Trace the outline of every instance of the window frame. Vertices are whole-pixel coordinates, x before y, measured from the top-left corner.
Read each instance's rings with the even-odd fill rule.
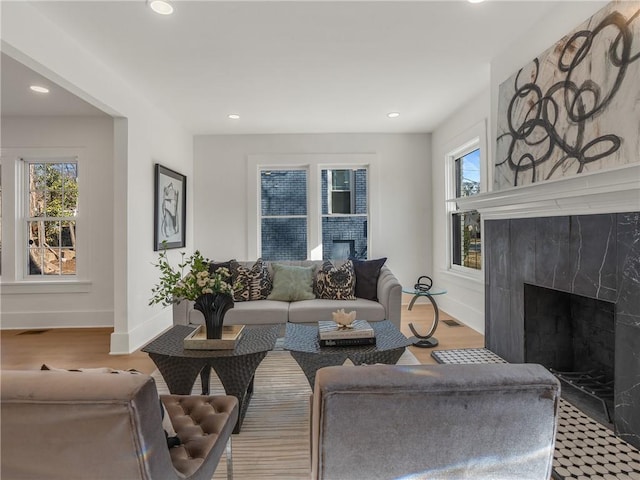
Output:
[[[367,240],[365,250],[367,259],[370,251],[371,235],[371,170],[370,165],[359,165],[345,164],[338,167],[321,164],[319,167],[319,174],[318,181],[320,182],[319,187],[322,188],[322,172],[327,170],[327,213],[323,213],[322,208],[322,197],[323,193],[320,189],[318,198],[320,209],[319,215],[320,227],[320,242],[322,258],[324,259],[324,239],[323,223],[324,219],[330,219],[358,217],[365,219],[367,230]],[[330,203],[332,193],[340,190],[333,190],[331,180],[331,172],[335,170],[350,170],[350,182],[349,191],[350,193],[351,213],[331,213]],[[366,201],[367,213],[356,213],[357,209],[356,186],[356,171],[364,169],[366,181]],[[358,258],[359,252],[352,250],[352,253]]]
[[[457,160],[474,151],[479,150],[480,163],[479,167],[480,183],[479,192],[473,196],[484,193],[487,185],[486,164],[487,153],[486,148],[486,128],[484,122],[482,122],[457,139],[455,146],[445,156],[445,175],[446,179],[445,194],[447,198],[445,203],[446,213],[446,267],[448,272],[477,281],[484,281],[484,236],[481,232],[480,242],[482,255],[479,269],[454,264],[454,242],[453,227],[454,215],[478,211],[472,208],[461,208],[457,200],[469,197],[457,197],[458,180],[457,169]],[[480,232],[484,231],[484,219],[481,212],[477,212],[480,216]]]
[[[258,166],[258,170],[257,175],[259,184],[258,187],[258,201],[259,205],[257,223],[258,221],[258,249],[259,247],[257,257],[263,257],[262,246],[262,223],[263,219],[286,218],[292,219],[297,218],[299,219],[304,218],[306,221],[306,235],[307,241],[306,250],[308,256],[309,248],[309,234],[310,212],[310,207],[309,190],[310,180],[309,169],[304,166],[288,166],[290,167],[280,166],[273,168],[266,166]],[[293,171],[296,170],[305,172],[306,182],[306,215],[262,215],[262,172],[285,171]]]
[[[307,260],[322,260],[322,226],[321,173],[322,169],[353,169],[366,168],[368,172],[368,184],[367,199],[369,220],[367,224],[367,251],[371,254],[374,244],[373,240],[379,233],[379,224],[378,220],[379,210],[378,160],[375,153],[352,154],[264,154],[249,155],[247,161],[247,244],[246,258],[258,258],[262,250],[261,242],[260,170],[268,170],[302,168],[308,169],[307,182],[307,210],[308,214],[307,229]]]
[[[71,163],[75,164],[78,187],[76,214],[71,217],[51,217],[49,221],[75,221],[75,230],[77,238],[82,238],[82,230],[79,212],[81,203],[80,172],[81,168],[79,157],[75,155],[53,156],[38,157],[32,156],[19,158],[19,189],[17,197],[19,214],[17,219],[16,232],[16,258],[17,262],[16,269],[16,277],[20,282],[39,283],[43,284],[50,283],[76,283],[80,277],[81,264],[80,245],[82,241],[76,241],[75,248],[76,268],[74,274],[54,274],[50,275],[40,274],[31,274],[28,267],[30,250],[28,233],[29,223],[39,217],[31,217],[29,212],[30,198],[30,165],[37,164],[54,164]]]
[[[338,215],[349,216],[356,215],[355,211],[356,207],[355,190],[355,179],[354,168],[349,168],[346,167],[342,168],[322,168],[327,171],[327,208],[328,210],[327,214],[321,214],[324,216],[340,216]],[[336,193],[349,193],[349,213],[333,212],[333,194]],[[333,172],[338,170],[349,171],[349,187],[345,189],[335,189],[333,183]]]

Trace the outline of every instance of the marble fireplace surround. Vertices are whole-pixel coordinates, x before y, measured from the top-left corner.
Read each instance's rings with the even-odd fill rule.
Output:
[[[483,194],[464,206],[479,209],[484,219],[483,231],[485,283],[485,338],[487,348],[511,362],[523,362],[525,357],[524,324],[524,283],[531,284],[615,303],[615,367],[614,428],[617,435],[640,449],[640,164],[598,174],[591,174],[500,192]]]

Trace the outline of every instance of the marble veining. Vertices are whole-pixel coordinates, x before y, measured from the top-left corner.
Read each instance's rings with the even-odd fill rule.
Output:
[[[609,250],[610,241],[612,237],[613,231],[613,224],[614,226],[613,219],[610,223],[609,231],[604,252],[598,273],[598,284],[596,292],[596,298],[600,298],[600,291],[602,287],[602,273],[605,265],[606,255]]]
[[[578,217],[576,223],[578,228],[578,232],[577,239],[578,237],[577,255],[576,266],[575,267],[573,279],[571,286],[571,291],[575,291],[575,285],[578,274],[580,270],[582,251],[582,246],[583,240],[581,223]]]
[[[509,362],[524,362],[524,282],[615,303],[615,433],[640,449],[640,212],[625,213],[542,217],[526,221],[521,219],[487,220],[485,224],[485,249],[487,253],[485,305],[487,347]]]

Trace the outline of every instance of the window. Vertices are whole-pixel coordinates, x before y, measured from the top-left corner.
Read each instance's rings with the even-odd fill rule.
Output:
[[[327,209],[329,214],[349,214],[354,213],[354,196],[353,192],[354,188],[353,177],[355,176],[351,170],[322,170],[323,180],[326,178],[327,190]]]
[[[368,232],[368,195],[367,191],[368,177],[366,168],[355,168],[351,169],[321,169],[322,243],[323,259],[367,258]]]
[[[78,199],[78,174],[77,161],[70,159],[63,160],[31,160],[25,161],[26,175],[25,221],[26,237],[28,245],[26,256],[26,271],[28,276],[63,276],[76,274],[76,235]]]
[[[350,257],[367,259],[367,252],[371,250],[371,237],[378,233],[377,226],[368,220],[376,218],[379,182],[375,181],[378,171],[376,154],[366,153],[334,154],[285,154],[248,155],[247,184],[256,186],[247,190],[247,247],[246,258],[262,257],[266,260],[344,259]]]
[[[291,169],[287,170],[260,170],[260,200],[261,218],[260,225],[262,250],[260,256],[266,260],[303,260],[307,258],[307,233],[308,229],[307,214],[307,171],[302,169]]]
[[[475,270],[482,270],[481,214],[475,210],[466,210],[460,207],[459,199],[475,195],[481,192],[481,169],[479,140],[475,140],[450,155],[450,166],[453,171],[451,185],[449,185],[451,195],[456,201],[451,203],[450,211],[451,245],[451,269],[459,268]]]

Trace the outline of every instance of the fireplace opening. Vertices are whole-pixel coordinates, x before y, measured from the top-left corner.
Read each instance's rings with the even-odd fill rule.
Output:
[[[609,425],[613,422],[614,377],[615,361],[615,304],[605,301],[529,284],[524,284],[524,297],[525,362],[538,363],[546,367],[556,375],[562,383],[563,397],[589,413],[600,422]]]

